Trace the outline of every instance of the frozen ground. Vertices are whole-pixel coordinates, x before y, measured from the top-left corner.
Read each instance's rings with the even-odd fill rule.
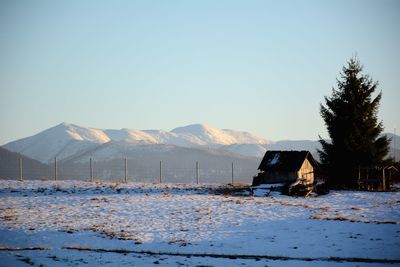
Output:
[[[400,193],[332,192],[325,196],[306,198],[296,198],[278,195],[263,197],[220,195],[213,193],[220,185],[164,184],[120,184],[100,182],[95,183],[72,181],[27,181],[23,182],[2,180],[0,184],[0,266],[153,266],[277,266],[389,266],[400,265]]]

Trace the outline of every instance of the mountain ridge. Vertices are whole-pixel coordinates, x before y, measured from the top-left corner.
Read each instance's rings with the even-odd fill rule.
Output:
[[[99,149],[104,149],[100,146],[110,143],[110,147],[121,141],[126,147],[146,145],[159,145],[163,144],[189,148],[205,148],[222,152],[226,151],[232,153],[242,156],[251,157],[262,157],[266,150],[309,150],[318,158],[316,150],[321,148],[319,142],[314,140],[290,140],[272,141],[244,131],[239,131],[228,129],[221,129],[215,128],[206,124],[192,124],[185,126],[175,128],[170,131],[160,130],[140,130],[123,128],[119,130],[113,129],[101,129],[86,127],[64,122],[33,135],[6,144],[2,147],[14,152],[21,154],[44,163],[52,162],[56,156],[60,160],[70,160],[89,152]],[[396,150],[400,147],[400,138],[391,134],[385,135],[393,138],[392,144],[397,143]],[[110,159],[122,154],[113,149],[114,153],[110,153]]]
[[[231,130],[225,130],[216,128],[203,124],[193,124],[181,127],[177,127],[170,131],[160,130],[140,130],[123,128],[119,130],[111,129],[100,129],[81,126],[64,122],[28,137],[5,144],[3,147],[11,151],[22,154],[45,163],[52,161],[55,157],[62,159],[70,158],[83,153],[98,146],[112,141],[120,142],[124,142],[129,145],[141,145],[146,144],[150,145],[163,144],[187,147],[205,147],[216,148],[227,145],[238,144],[257,144],[262,145],[270,143],[270,141],[247,132]]]

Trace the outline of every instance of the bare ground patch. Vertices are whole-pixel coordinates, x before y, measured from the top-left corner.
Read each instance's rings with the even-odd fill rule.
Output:
[[[316,214],[309,217],[310,219],[321,220],[341,221],[358,222],[364,223],[381,224],[398,224],[398,222],[394,221],[383,221],[365,220],[355,218],[351,218],[343,216],[328,216]]]
[[[252,259],[257,260],[261,259],[274,260],[285,260],[306,261],[308,262],[313,261],[336,262],[344,262],[367,263],[383,263],[396,264],[400,263],[400,259],[382,259],[351,257],[293,257],[285,256],[263,255],[228,254],[200,253],[191,253],[171,252],[138,250],[118,249],[109,249],[97,248],[85,246],[64,246],[63,249],[71,250],[96,252],[103,253],[118,253],[125,254],[130,253],[151,255],[164,256],[171,256],[194,257],[224,258],[227,259]]]

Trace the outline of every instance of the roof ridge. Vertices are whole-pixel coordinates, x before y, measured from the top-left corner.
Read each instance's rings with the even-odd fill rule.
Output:
[[[279,150],[268,150],[265,154],[260,164],[258,169],[262,171],[270,170],[283,171],[298,171],[301,167],[304,161],[310,156],[312,159],[312,165],[314,162],[311,152],[307,150],[287,150],[283,151]],[[277,158],[277,154],[279,157]]]

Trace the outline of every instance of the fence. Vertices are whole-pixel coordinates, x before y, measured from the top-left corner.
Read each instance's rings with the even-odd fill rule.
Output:
[[[386,167],[359,167],[357,170],[357,182],[359,189],[363,190],[372,191],[386,191],[390,190],[390,185],[392,182],[392,176],[394,179],[394,175],[400,171],[393,166],[388,166]]]
[[[25,161],[21,158],[16,161],[0,169],[0,178],[5,179],[17,179],[21,180],[28,179],[57,180],[87,180],[92,181],[97,180],[127,182],[156,182],[163,183],[168,182],[175,183],[179,182],[186,183],[214,183],[245,182],[250,183],[257,170],[256,165],[250,167],[248,163],[232,162],[217,163],[207,162],[204,163],[197,161],[192,164],[181,165],[167,160],[155,160],[145,163],[131,159],[126,158],[103,161],[92,158],[84,162],[69,162],[59,161],[55,158],[51,164],[44,164],[38,165],[33,164],[28,160],[25,165]]]

